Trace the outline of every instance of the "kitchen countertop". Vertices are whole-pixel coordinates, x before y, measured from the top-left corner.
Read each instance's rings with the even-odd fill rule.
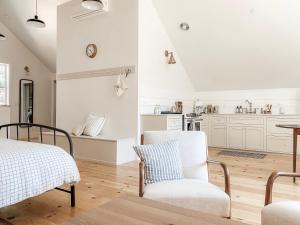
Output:
[[[181,116],[184,114],[141,114],[141,116]]]
[[[274,116],[278,117],[283,116],[300,116],[300,114],[251,114],[235,113],[219,113],[215,114],[202,114],[202,116],[266,116],[270,117]]]

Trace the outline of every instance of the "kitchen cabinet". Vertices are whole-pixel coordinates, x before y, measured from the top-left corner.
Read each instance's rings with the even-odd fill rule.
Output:
[[[264,151],[264,127],[265,123],[263,117],[255,116],[242,115],[240,116],[230,116],[228,120],[229,121],[228,126],[228,144],[229,142],[228,148],[247,150],[260,151]]]
[[[244,140],[245,140],[243,148],[247,150],[264,151],[264,128],[262,127],[245,127],[244,130]]]
[[[211,147],[226,148],[227,144],[225,143],[227,143],[226,139],[227,135],[227,130],[226,125],[218,125],[214,124],[211,129],[210,142]]]
[[[263,151],[264,149],[264,133],[263,135],[264,129],[261,127],[254,127],[238,126],[234,125],[236,126],[229,126],[228,129],[228,148],[235,149],[254,150],[259,151]]]
[[[266,151],[270,152],[281,153],[286,153],[291,154],[293,150],[293,141],[292,130],[283,128],[276,127],[277,124],[300,124],[300,116],[281,116],[279,117],[270,117],[266,119],[267,123],[267,128],[266,147]],[[300,137],[298,137],[298,154],[300,154]]]
[[[267,115],[223,114],[215,114],[211,115],[205,115],[206,120],[209,121],[203,130],[208,130],[209,147],[214,147],[253,151],[261,151],[279,153],[292,153],[292,131],[289,129],[279,128],[275,126],[278,124],[300,124],[300,115]],[[300,146],[298,143],[298,152],[300,156]],[[297,141],[300,143],[300,136]]]
[[[228,131],[228,145],[227,147],[234,149],[243,149],[244,147],[244,141],[245,143],[244,136],[244,129],[243,127],[233,126],[229,126]]]
[[[182,115],[168,114],[166,115],[141,115],[141,132],[146,131],[153,131],[166,130],[181,131],[183,127],[183,119]]]

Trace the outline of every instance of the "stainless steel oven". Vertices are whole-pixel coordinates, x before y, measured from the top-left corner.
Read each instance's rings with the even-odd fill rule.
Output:
[[[201,128],[202,120],[201,116],[193,117],[189,117],[185,116],[184,121],[184,130],[187,131],[201,131]]]

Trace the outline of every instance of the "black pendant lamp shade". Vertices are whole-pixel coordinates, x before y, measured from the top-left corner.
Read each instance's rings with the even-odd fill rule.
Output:
[[[0,42],[2,40],[6,40],[6,36],[0,33]]]
[[[34,18],[29,19],[27,20],[27,24],[32,27],[39,28],[44,28],[46,26],[45,22],[39,19],[37,13],[37,0],[36,1],[36,13],[34,17]]]
[[[82,0],[82,4],[81,2],[82,7],[83,7],[90,10],[98,10],[103,9],[104,5],[102,1],[100,0]]]

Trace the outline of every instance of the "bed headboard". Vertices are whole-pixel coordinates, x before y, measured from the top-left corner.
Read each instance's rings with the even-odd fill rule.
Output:
[[[15,128],[16,134],[16,139],[19,140],[19,129],[27,129],[27,141],[29,142],[31,141],[30,136],[32,127],[33,128],[37,128],[39,129],[40,137],[40,143],[43,143],[43,132],[46,131],[53,131],[54,135],[53,136],[53,142],[55,146],[56,144],[56,135],[57,133],[61,133],[65,135],[68,140],[69,144],[69,152],[72,157],[74,157],[73,146],[72,140],[71,137],[68,132],[64,131],[64,130],[53,127],[48,126],[44,125],[27,123],[11,123],[13,124],[8,124],[0,125],[0,132],[2,129],[6,129],[6,137],[8,140],[10,131],[12,131],[12,128]]]

